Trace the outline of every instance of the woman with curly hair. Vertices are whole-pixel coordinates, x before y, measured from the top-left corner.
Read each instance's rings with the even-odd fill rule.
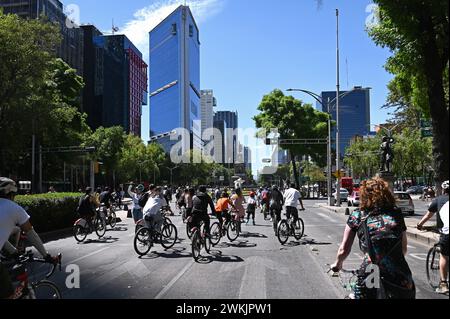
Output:
[[[350,254],[354,239],[358,236],[361,249],[365,256],[359,271],[357,283],[354,293],[354,299],[415,299],[415,286],[411,271],[405,258],[407,251],[407,244],[406,227],[401,210],[396,207],[396,202],[387,182],[380,178],[375,178],[362,183],[360,191],[360,208],[352,213],[348,220],[344,235],[343,241],[338,252],[336,261],[330,268],[335,272],[342,270],[344,261]]]

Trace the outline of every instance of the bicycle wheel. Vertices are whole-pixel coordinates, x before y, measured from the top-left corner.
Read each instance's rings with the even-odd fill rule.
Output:
[[[75,238],[77,242],[82,242],[86,239],[87,235],[87,233],[83,227],[79,225],[77,225],[73,227],[73,232],[74,238]]]
[[[187,223],[186,226],[186,231],[188,238],[192,240],[193,234],[192,229],[192,225],[189,223]]]
[[[34,289],[34,294],[36,299],[62,299],[61,293],[57,286],[53,283],[49,281],[44,280],[32,285],[33,291]]]
[[[290,228],[286,220],[284,220],[279,223],[277,231],[277,235],[279,242],[283,245],[285,245],[289,239],[290,233]]]
[[[164,217],[164,225],[173,224],[170,218],[166,217]]]
[[[230,242],[234,242],[239,236],[239,228],[237,222],[233,220],[233,221],[230,222],[227,229],[227,236],[230,241]]]
[[[112,229],[114,229],[117,223],[117,217],[115,212],[111,212],[109,218],[108,217],[109,221],[109,224]]]
[[[431,248],[427,256],[426,267],[426,272],[428,281],[431,287],[434,289],[438,288],[441,280],[440,279],[440,247],[438,246],[433,246],[435,247]]]
[[[195,261],[197,262],[200,256],[200,254],[202,246],[201,241],[200,233],[198,230],[193,234],[192,239],[192,254]]]
[[[304,234],[304,222],[300,217],[295,224],[294,227],[294,236],[296,240],[301,240]]]
[[[177,232],[177,228],[172,224],[168,224],[168,225],[163,226],[161,233],[161,245],[166,249],[168,249],[172,248],[175,244],[178,238]]]
[[[141,228],[137,233],[135,236],[134,241],[134,247],[135,251],[139,256],[143,256],[147,254],[150,250],[152,246],[151,231],[147,228]]]
[[[221,230],[220,223],[216,222],[215,223],[214,222],[210,228],[211,241],[210,239],[212,245],[215,246],[220,242],[221,238]]]
[[[95,231],[98,237],[101,238],[105,235],[106,231],[106,225],[105,221],[101,218],[97,218],[94,223],[94,225]]]

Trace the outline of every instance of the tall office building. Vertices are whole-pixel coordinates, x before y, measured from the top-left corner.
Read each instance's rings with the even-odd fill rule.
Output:
[[[79,75],[83,75],[83,32],[79,27],[67,28],[66,21],[67,17],[64,13],[63,5],[60,1],[56,0],[0,0],[0,6],[5,14],[16,14],[22,18],[27,19],[37,19],[43,15],[47,17],[49,21],[56,23],[60,26],[62,41],[60,45],[56,50],[56,55],[62,59],[73,68],[76,69]]]
[[[237,162],[238,150],[239,145],[238,144],[238,135],[237,131],[238,127],[238,112],[224,111],[219,111],[214,114],[214,121],[222,121],[226,122],[227,126],[227,133],[226,137],[227,141],[227,158],[226,163],[232,164]]]
[[[251,150],[249,147],[245,146],[244,149],[244,163],[246,171],[252,171],[252,155]]]
[[[340,150],[341,156],[344,156],[346,149],[350,144],[351,139],[356,136],[365,136],[370,134],[370,89],[361,89],[351,92],[340,100],[339,116],[340,120],[339,126],[340,132]],[[322,99],[324,102],[331,101],[330,109],[333,120],[336,120],[336,91],[332,92],[322,92]],[[321,107],[323,112],[327,112],[327,102]],[[332,133],[333,139],[335,139],[336,133],[336,129],[333,129]],[[348,93],[344,91],[342,94]],[[334,149],[336,146],[334,143]]]
[[[214,128],[213,127],[214,117],[214,113],[213,108],[217,106],[217,101],[215,97],[214,98],[213,90],[201,90],[201,126],[202,136],[203,138],[203,133],[208,129]]]
[[[227,129],[227,124],[226,122],[222,120],[223,121],[214,121],[213,123],[214,129],[215,129],[220,132],[220,136],[215,135],[214,138],[214,153],[213,158],[216,163],[225,164],[227,160],[227,146],[228,148],[227,142],[227,138],[226,138],[228,130]]]
[[[85,42],[84,59],[86,72],[84,79],[86,84],[84,90],[84,108],[88,116],[88,123],[93,130],[100,127],[122,126],[126,132],[141,137],[141,127],[142,105],[147,105],[147,66],[142,58],[142,54],[125,35],[103,35],[98,29],[91,25],[81,26],[84,32]]]
[[[200,87],[200,47],[199,30],[189,7],[181,5],[153,29],[150,32],[150,137],[164,136],[166,142],[162,143],[167,153],[177,141],[169,141],[167,134],[179,128],[187,129],[190,133],[190,141],[184,141],[181,152],[185,153],[190,149],[202,150],[201,132]]]

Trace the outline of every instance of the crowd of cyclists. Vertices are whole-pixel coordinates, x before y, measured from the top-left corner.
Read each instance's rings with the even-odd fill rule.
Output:
[[[242,188],[233,189],[221,188],[209,189],[205,186],[172,188],[168,186],[162,187],[151,185],[147,187],[130,183],[127,190],[114,191],[107,187],[93,191],[89,186],[81,198],[76,212],[90,224],[95,216],[97,207],[103,206],[109,209],[114,205],[123,205],[122,201],[126,197],[131,198],[131,215],[136,224],[144,220],[147,227],[157,232],[161,230],[164,220],[163,212],[173,216],[171,204],[175,200],[175,206],[183,216],[183,220],[190,220],[190,227],[195,228],[204,227],[206,236],[210,237],[211,216],[215,216],[221,227],[230,222],[232,215],[242,222],[255,225],[256,210],[260,209],[266,220],[273,223],[275,236],[276,236],[284,207],[288,219],[298,220],[299,208],[305,210],[300,193],[294,184],[289,184],[282,190],[276,185],[271,187],[265,186],[249,192],[245,198]],[[411,272],[405,258],[407,247],[406,228],[402,213],[396,206],[394,198],[387,182],[379,178],[375,178],[362,183],[360,192],[361,202],[360,208],[351,214],[348,220],[342,243],[335,262],[330,268],[336,273],[342,270],[345,259],[349,256],[354,240],[358,237],[361,249],[365,257],[358,274],[358,280],[353,297],[357,299],[367,299],[380,297],[372,290],[368,290],[365,284],[368,274],[366,270],[369,264],[377,265],[381,269],[384,298],[415,298],[415,286]],[[17,248],[7,240],[17,227],[26,234],[29,241],[49,263],[57,263],[57,258],[49,254],[29,221],[30,217],[14,200],[17,189],[15,182],[6,178],[0,178],[0,246],[11,256],[18,256]],[[429,212],[417,226],[419,230],[436,212],[443,224],[440,243],[441,247],[440,268],[441,282],[436,292],[448,294],[448,203],[449,185],[448,181],[442,184],[443,194],[434,200],[430,206]],[[0,298],[11,297],[13,290],[7,271],[0,262]]]

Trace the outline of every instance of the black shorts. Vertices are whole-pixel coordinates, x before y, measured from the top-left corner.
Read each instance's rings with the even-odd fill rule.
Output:
[[[441,254],[447,257],[449,256],[449,236],[448,234],[446,235],[441,235],[440,238],[439,244],[441,248]]]
[[[5,266],[1,263],[0,264],[0,299],[5,299],[13,295],[14,291],[10,276],[8,271]]]

